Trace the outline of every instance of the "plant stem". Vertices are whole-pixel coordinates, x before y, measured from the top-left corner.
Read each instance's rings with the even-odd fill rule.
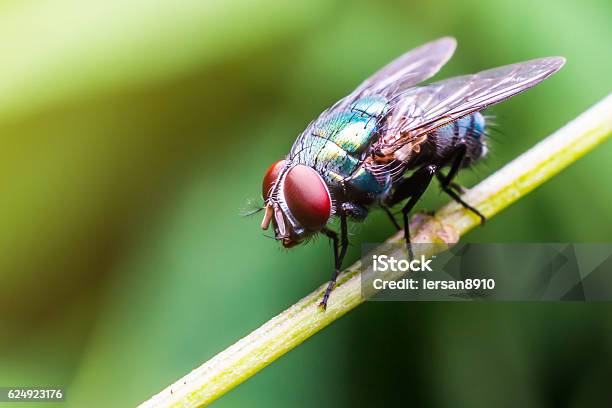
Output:
[[[319,331],[364,301],[361,295],[360,276],[361,262],[356,262],[341,274],[326,312],[316,307],[325,288],[325,284],[256,330],[142,404],[141,407],[195,407],[207,405]],[[609,137],[612,132],[612,93],[568,124],[492,175],[465,194],[464,199],[490,218],[555,175]],[[456,242],[459,237],[479,224],[480,219],[454,202],[439,209],[433,217],[413,217],[414,242]],[[386,242],[399,242],[402,238],[401,231]]]

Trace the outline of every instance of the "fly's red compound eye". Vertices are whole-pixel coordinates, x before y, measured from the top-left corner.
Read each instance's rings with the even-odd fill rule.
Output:
[[[285,178],[283,190],[285,201],[291,213],[304,228],[313,231],[318,231],[326,224],[331,214],[331,199],[327,187],[317,172],[313,169],[304,165],[297,165],[290,170]]]
[[[284,160],[279,160],[271,165],[265,173],[262,185],[262,195],[264,200],[267,200],[270,192],[280,173],[285,165],[286,161]]]

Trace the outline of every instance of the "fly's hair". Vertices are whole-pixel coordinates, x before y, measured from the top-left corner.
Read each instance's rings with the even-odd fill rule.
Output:
[[[239,214],[240,216],[247,217],[254,215],[264,210],[265,206],[266,205],[262,204],[260,200],[254,199],[248,199],[244,207],[240,209]]]
[[[481,111],[480,113],[481,113],[487,124],[488,125],[493,125],[497,126],[499,125],[496,121],[496,120],[498,117],[498,115],[487,112]]]
[[[406,167],[406,163],[398,160],[393,160],[387,163],[381,164],[374,163],[369,166],[368,169],[376,178],[378,180],[384,184],[385,178],[391,178],[392,181],[395,181],[402,177]]]
[[[330,198],[331,204],[331,209],[330,218],[336,216],[337,214],[337,210],[336,210],[338,203],[338,202],[334,197],[334,192],[327,186]]]
[[[286,159],[286,164],[282,171],[278,176],[268,191],[268,197],[263,208],[268,204],[278,202],[278,198],[279,190],[281,186],[281,180],[283,180],[285,176],[291,167],[290,163],[291,164],[290,160]]]
[[[320,234],[315,233],[315,234],[308,235],[303,238],[300,242],[300,246],[302,246],[302,244],[309,244],[316,241],[319,237]],[[282,245],[281,245],[276,248],[281,252],[288,252],[294,248],[287,248]],[[272,237],[265,235],[266,237],[271,238],[278,241],[275,237]]]
[[[490,127],[487,123],[487,127],[485,130],[482,135],[489,141],[494,141],[495,143],[499,143],[504,139],[506,135],[504,131],[497,124],[493,123]],[[498,136],[502,136],[501,138]]]

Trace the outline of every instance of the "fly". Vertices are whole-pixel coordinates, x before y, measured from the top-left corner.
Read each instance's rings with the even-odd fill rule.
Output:
[[[415,86],[434,75],[451,57],[456,47],[456,39],[445,37],[409,51],[368,78],[351,93],[326,110],[299,135],[287,156],[269,167],[263,179],[262,189],[264,217],[261,226],[265,231],[272,223],[276,239],[286,248],[294,247],[316,234],[324,234],[332,241],[334,250],[334,269],[320,305],[325,310],[348,248],[347,220],[359,221],[366,218],[370,209],[378,207],[385,211],[396,228],[403,229],[409,255],[413,258],[408,221],[410,212],[435,177],[446,194],[485,221],[485,216],[461,198],[462,188],[453,181],[459,170],[470,166],[486,155],[488,150],[485,134],[486,120],[480,111],[533,87],[560,69],[566,60],[561,57],[541,58],[487,70],[475,74],[460,76],[421,86]],[[402,224],[398,223],[390,208],[402,202]],[[328,227],[333,217],[340,218],[340,231]]]

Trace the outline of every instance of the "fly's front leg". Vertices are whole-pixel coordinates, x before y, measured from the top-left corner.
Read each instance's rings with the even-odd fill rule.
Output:
[[[466,146],[462,145],[458,150],[456,155],[451,164],[451,168],[446,176],[444,176],[440,173],[437,174],[442,190],[447,194],[455,201],[470,211],[479,216],[481,220],[481,224],[485,224],[486,217],[479,211],[464,201],[459,195],[459,194],[463,193],[463,188],[457,184],[452,182],[461,167],[464,158],[466,153]]]
[[[348,238],[347,217],[345,212],[343,209],[340,214],[340,219],[341,227],[340,238],[335,231],[325,228],[321,231],[332,240],[334,247],[334,270],[326,288],[323,298],[319,305],[324,310],[326,309],[327,303],[341,269],[343,260],[346,254],[348,247]]]

